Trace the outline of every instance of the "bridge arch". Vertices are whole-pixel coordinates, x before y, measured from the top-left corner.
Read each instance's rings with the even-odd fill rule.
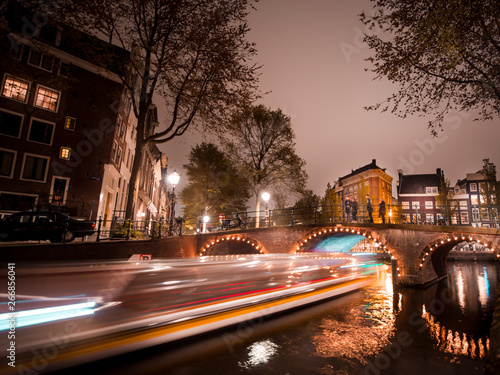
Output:
[[[346,252],[350,251],[355,244],[366,238],[375,243],[378,244],[379,252],[389,252],[387,249],[387,245],[383,243],[376,235],[374,236],[371,230],[365,228],[337,226],[335,227],[331,227],[315,228],[307,233],[295,243],[291,251],[292,253],[309,251],[315,245],[329,238],[350,236],[352,240],[346,243],[345,248]],[[340,250],[344,252],[344,249]]]
[[[219,255],[253,254],[264,254],[268,253],[267,249],[262,243],[262,242],[252,236],[245,233],[231,233],[233,234],[217,236],[206,241],[201,248],[199,254],[200,256]]]

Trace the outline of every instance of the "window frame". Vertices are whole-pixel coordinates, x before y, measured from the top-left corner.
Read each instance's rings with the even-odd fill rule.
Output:
[[[49,72],[53,72],[55,63],[54,65],[55,60],[54,56],[48,54],[33,48],[30,48],[30,52],[28,56],[27,63],[29,65],[43,70]],[[40,53],[40,61],[38,65],[30,62],[33,51]],[[44,57],[51,58],[52,60],[50,69],[45,68],[43,65],[44,61]]]
[[[58,111],[61,100],[61,91],[56,90],[46,86],[38,84],[36,88],[33,104],[34,107],[48,111],[53,113],[57,113]],[[40,89],[44,89],[58,94],[58,96],[55,110],[38,105],[37,104]]]
[[[72,151],[71,147],[63,146],[60,147],[59,157],[60,159],[65,160],[70,160],[71,156],[71,151]],[[67,150],[68,152],[68,156],[66,157],[63,156],[63,151],[64,151]]]
[[[0,95],[5,98],[26,104],[28,100],[31,86],[31,82],[17,77],[13,75],[6,73],[5,72],[2,82],[1,91]],[[14,81],[16,80],[22,82],[27,83],[26,94],[24,100],[20,100],[16,98],[11,97],[4,95],[4,93],[6,82],[9,77],[13,79]]]
[[[50,146],[52,146],[53,141],[55,132],[56,124],[56,123],[42,119],[34,117],[30,118],[30,123],[27,136],[27,141],[39,144]],[[51,136],[50,143],[40,142],[35,140],[31,140],[30,137],[33,121],[36,121],[52,125],[54,127],[53,128]]]
[[[0,175],[0,178],[13,179],[15,168],[16,163],[17,159],[17,155],[18,151],[17,150],[13,150],[1,147],[0,146],[0,151],[3,151],[13,153],[14,155],[11,167],[11,171],[10,176],[8,176]]]
[[[0,111],[21,117],[21,122],[19,128],[18,136],[17,137],[10,135],[2,133],[0,133],[0,136],[5,136],[17,139],[20,139],[25,118],[25,115],[20,113],[9,110],[4,108],[0,108]]]
[[[76,122],[77,122],[76,118],[70,116],[66,116],[65,118],[64,127],[65,130],[74,131],[76,128]],[[68,119],[73,120],[75,120],[71,123],[73,123],[73,127],[67,127]]]
[[[27,181],[41,183],[46,183],[50,164],[50,161],[51,157],[49,156],[31,153],[24,153],[20,177],[19,175],[19,180],[23,181]],[[45,169],[44,176],[43,180],[39,180],[27,178],[24,178],[24,174],[25,170],[26,160],[29,156],[47,160],[46,168]]]

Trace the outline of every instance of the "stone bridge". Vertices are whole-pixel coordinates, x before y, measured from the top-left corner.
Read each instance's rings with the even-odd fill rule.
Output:
[[[392,259],[394,283],[399,284],[417,286],[425,286],[447,276],[446,259],[451,249],[463,241],[482,243],[500,259],[500,229],[448,226],[397,224],[345,224],[333,226],[319,226],[311,225],[252,229],[202,234],[197,235],[198,255],[219,255],[261,253],[292,253],[312,251],[322,251],[322,245],[328,240],[328,247],[337,251],[348,251],[357,243],[365,238],[378,246],[379,251],[389,253]]]

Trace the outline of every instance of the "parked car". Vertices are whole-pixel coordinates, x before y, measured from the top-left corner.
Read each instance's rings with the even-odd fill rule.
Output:
[[[95,222],[90,220],[79,220],[58,212],[40,211],[33,212],[32,211],[15,213],[5,218],[0,221],[0,241],[39,240],[49,240],[54,243],[65,242],[69,242],[73,240],[77,237],[83,237],[88,235],[92,235],[95,231]]]

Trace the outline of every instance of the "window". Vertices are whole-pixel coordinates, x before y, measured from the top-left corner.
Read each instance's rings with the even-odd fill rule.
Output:
[[[25,154],[23,164],[21,180],[27,180],[41,182],[45,182],[50,158],[45,156],[30,154]]]
[[[1,134],[17,138],[19,138],[24,116],[16,113],[5,110],[0,110],[0,134]]]
[[[469,224],[469,218],[468,213],[462,213],[464,212],[460,213],[460,216],[461,224]]]
[[[59,101],[60,93],[58,92],[42,86],[38,86],[35,101],[35,106],[41,108],[55,112],[57,112]]]
[[[22,194],[6,192],[0,192],[0,210],[5,211],[25,211],[32,210],[35,206],[38,199],[38,195],[34,195]]]
[[[426,224],[434,224],[434,214],[426,214]]]
[[[52,143],[52,139],[54,131],[55,124],[35,119],[32,120],[28,136],[28,140],[35,142],[46,144],[50,145]]]
[[[478,203],[478,195],[471,195],[471,204],[474,205],[478,205],[479,201]]]
[[[420,202],[416,201],[417,202],[412,202],[412,209],[418,209],[416,210],[420,209]]]
[[[13,177],[14,168],[16,157],[17,152],[16,151],[0,148],[0,177],[11,178]]]
[[[434,208],[433,201],[425,201],[425,208],[428,209],[432,209]]]
[[[122,151],[122,149],[120,148],[118,148],[116,159],[116,161],[115,161],[117,166],[120,166],[120,162]]]
[[[456,213],[452,213],[451,219],[451,223],[455,225],[459,224],[458,223],[458,214]]]
[[[460,208],[460,210],[467,210],[468,208],[468,202],[466,201],[461,201],[459,202]]]
[[[28,64],[35,66],[48,71],[52,71],[52,69],[54,61],[54,57],[36,50],[32,49],[31,48],[30,54],[28,60]]]
[[[460,193],[460,188],[459,187],[455,187],[454,189],[454,193],[455,195],[459,195]]]
[[[122,126],[122,120],[121,116],[118,116],[117,119],[116,130],[116,134],[120,135],[120,131]]]
[[[70,68],[70,64],[66,63],[62,61],[60,62],[59,71],[59,75],[60,75],[64,77],[69,77]]]
[[[426,194],[437,194],[438,192],[438,188],[436,187],[426,187]]]
[[[69,160],[70,158],[71,152],[71,148],[67,147],[61,147],[60,149],[60,153],[59,157],[62,159]]]
[[[4,83],[2,87],[2,95],[5,97],[25,103],[26,102],[29,86],[29,82],[14,77],[9,75],[5,75]]]
[[[113,145],[112,153],[111,158],[112,161],[114,161],[116,156],[118,146],[116,140]]]
[[[402,203],[402,208],[404,209],[408,209],[406,210],[410,209],[410,205],[408,201],[402,201],[404,202],[400,202]]]
[[[72,117],[66,117],[64,128],[65,129],[69,130],[74,131],[76,126],[76,119]]]
[[[470,183],[470,191],[473,192],[477,192],[477,184],[475,183]]]

